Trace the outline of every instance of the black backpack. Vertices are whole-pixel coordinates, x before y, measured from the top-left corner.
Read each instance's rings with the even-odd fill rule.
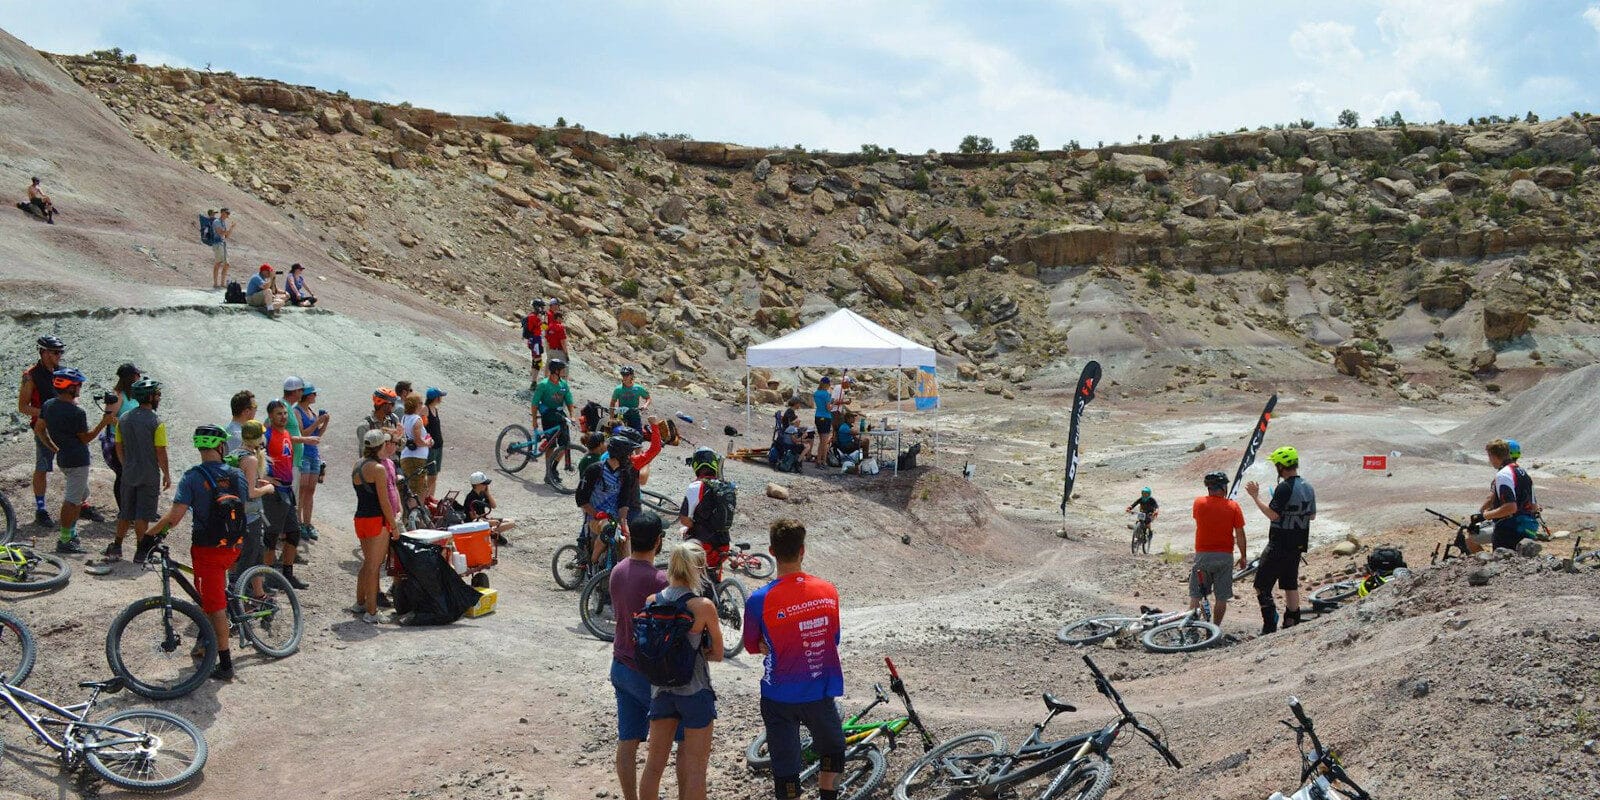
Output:
[[[702,495],[692,515],[694,537],[719,548],[728,544],[736,510],[737,499],[736,488],[732,483],[715,478],[702,481],[703,488]]]
[[[225,291],[224,304],[247,304],[247,298],[242,286],[238,281],[235,280],[228,283]]]
[[[1381,575],[1387,575],[1398,569],[1407,567],[1402,552],[1399,548],[1387,546],[1375,547],[1367,557],[1367,566],[1370,573]]]
[[[194,544],[200,546],[240,547],[243,543],[247,532],[245,501],[241,495],[248,490],[235,479],[236,471],[226,469],[219,477],[201,465],[197,465],[212,492],[211,510],[203,522],[193,533]]]
[[[685,593],[676,600],[666,601],[657,594],[654,601],[635,613],[632,620],[636,667],[655,687],[680,687],[686,685],[693,679],[697,656],[696,647],[690,642],[690,634],[694,621],[693,614],[688,609],[688,601],[695,596],[691,593]]]

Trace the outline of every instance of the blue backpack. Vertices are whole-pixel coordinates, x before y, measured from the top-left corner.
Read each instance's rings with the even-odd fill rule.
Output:
[[[653,601],[634,614],[632,627],[635,647],[635,662],[638,669],[650,682],[653,687],[680,687],[688,684],[693,678],[698,654],[690,639],[690,632],[694,623],[693,613],[688,610],[688,602],[696,595],[686,592],[676,600],[663,600],[658,593]]]
[[[209,246],[218,243],[218,238],[214,226],[214,220],[206,215],[200,214],[199,218],[200,240],[203,245]]]

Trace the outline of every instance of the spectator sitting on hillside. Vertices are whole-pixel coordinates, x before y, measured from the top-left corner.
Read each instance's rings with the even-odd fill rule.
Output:
[[[285,283],[285,288],[288,299],[288,304],[299,307],[314,307],[319,300],[306,284],[304,277],[305,268],[299,262],[291,265],[290,274]]]
[[[37,214],[50,224],[54,224],[54,216],[56,212],[53,203],[47,194],[42,190],[40,177],[33,177],[28,190],[28,204],[37,209]]]
[[[262,264],[256,276],[251,278],[246,288],[246,297],[248,305],[262,309],[264,313],[275,315],[288,300],[288,295],[278,290],[275,284],[275,277],[278,273],[268,264]]]

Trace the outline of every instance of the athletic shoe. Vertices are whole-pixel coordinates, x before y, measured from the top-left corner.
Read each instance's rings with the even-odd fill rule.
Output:
[[[85,554],[89,551],[82,546],[80,539],[75,536],[67,540],[58,540],[55,549],[55,553],[68,554]]]
[[[314,526],[308,525],[301,526],[301,538],[306,541],[317,541],[319,537],[317,532]]]
[[[106,518],[94,507],[88,506],[83,506],[79,515],[81,519],[94,522],[107,522]]]
[[[121,561],[123,557],[123,547],[121,542],[113,541],[106,546],[101,555],[108,561]]]
[[[290,586],[297,590],[303,590],[309,588],[309,584],[306,583],[293,574],[283,572],[280,566],[280,573],[283,574]]]
[[[48,511],[41,509],[36,509],[34,520],[34,525],[38,527],[51,528],[56,526]]]
[[[357,603],[345,608],[346,612],[355,615],[359,616],[366,613],[364,605]]]
[[[387,594],[380,590],[376,594],[376,605],[380,608],[392,608],[393,604]]]
[[[213,669],[210,678],[225,682],[231,682],[235,677],[234,669],[231,667],[224,668],[220,664]]]
[[[380,624],[381,620],[378,615],[364,612],[360,616],[361,621],[373,625]]]

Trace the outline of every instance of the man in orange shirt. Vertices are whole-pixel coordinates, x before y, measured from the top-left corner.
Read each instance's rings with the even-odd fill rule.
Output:
[[[1247,562],[1246,553],[1247,545],[1242,510],[1236,502],[1227,498],[1228,478],[1223,472],[1212,472],[1203,478],[1209,494],[1194,501],[1193,516],[1196,522],[1195,556],[1190,577],[1190,609],[1198,608],[1202,594],[1200,582],[1201,577],[1214,590],[1216,600],[1212,622],[1221,626],[1228,602],[1232,597],[1232,577],[1235,566],[1242,568]],[[1231,556],[1235,546],[1239,555],[1237,562]]]

